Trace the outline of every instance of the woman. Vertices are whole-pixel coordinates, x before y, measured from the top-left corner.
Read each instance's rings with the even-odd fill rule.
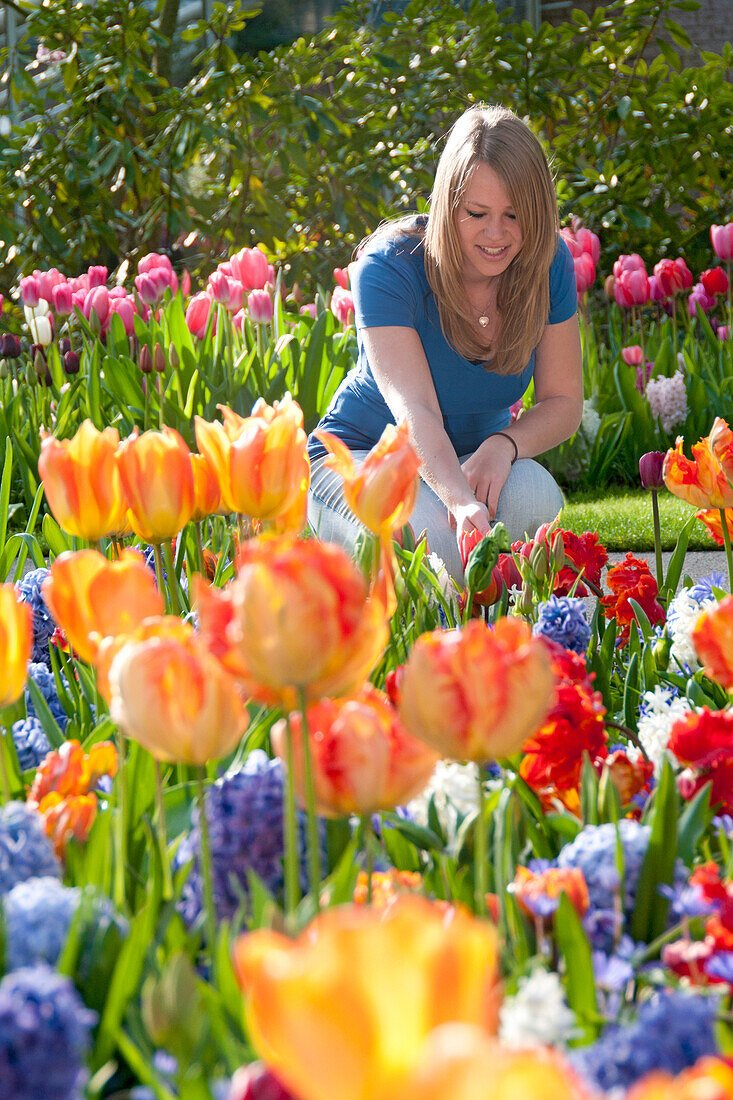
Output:
[[[463,576],[457,538],[475,528],[484,535],[495,519],[505,523],[512,538],[521,538],[555,516],[564,502],[553,477],[532,458],[573,435],[582,415],[582,371],[574,271],[571,255],[558,234],[557,204],[552,177],[539,141],[521,120],[501,107],[474,107],[465,112],[453,127],[439,162],[428,217],[403,219],[372,234],[351,271],[359,352],[357,367],[343,381],[319,427],[340,437],[361,461],[389,422],[408,421],[410,438],[422,462],[420,491],[411,522],[416,534],[426,528],[429,548],[443,558],[451,575],[460,582]],[[314,434],[309,442],[312,472],[308,519],[319,537],[352,546],[361,528],[344,502],[340,477],[324,465],[327,451]],[[510,408],[534,378],[534,406],[512,423]]]

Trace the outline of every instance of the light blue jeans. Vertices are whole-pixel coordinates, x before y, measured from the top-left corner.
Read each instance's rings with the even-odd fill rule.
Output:
[[[551,474],[533,459],[520,459],[515,462],[499,497],[496,520],[504,523],[512,540],[533,536],[539,526],[554,519],[564,504],[562,493]],[[308,500],[308,521],[315,534],[324,541],[335,542],[351,552],[360,532],[363,528],[344,500],[342,477],[324,466],[326,455],[311,461],[311,485]],[[455,532],[450,526],[448,510],[429,486],[421,480],[416,505],[409,522],[417,536],[426,529],[429,549],[443,560],[450,575],[460,585],[463,581],[463,570]],[[351,452],[358,466],[370,452],[363,450]],[[460,458],[462,464],[469,456]]]

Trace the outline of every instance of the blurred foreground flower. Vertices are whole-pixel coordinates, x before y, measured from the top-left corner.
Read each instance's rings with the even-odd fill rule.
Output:
[[[705,674],[720,684],[728,691],[733,690],[733,596],[728,595],[717,604],[702,612],[692,632],[692,641],[699,656],[705,667]]]
[[[423,742],[409,734],[386,696],[367,683],[357,694],[337,701],[324,698],[306,709],[312,759],[317,811],[328,816],[339,816],[354,813],[362,815],[392,809],[419,793],[428,782],[439,756]],[[297,710],[289,716],[293,737],[295,782],[301,804],[305,803],[303,719]],[[273,747],[282,760],[286,759],[286,721],[282,718],[271,730]]]
[[[733,711],[712,711],[706,706],[699,711],[691,713],[677,720],[671,728],[668,746],[669,751],[689,769],[678,777],[678,784],[683,797],[688,801],[706,784],[710,783],[710,805],[721,807],[721,812],[733,813]]]
[[[4,896],[18,883],[37,877],[60,877],[61,869],[50,842],[44,832],[42,819],[33,807],[21,802],[13,801],[0,808],[0,897]]]
[[[381,1100],[397,1096],[421,1060],[424,1041],[433,1029],[446,1022],[472,1023],[486,1033],[495,1031],[497,1020],[497,940],[493,927],[461,911],[441,908],[420,897],[404,896],[383,912],[354,907],[326,910],[294,941],[271,931],[259,930],[239,939],[234,948],[235,970],[245,993],[248,1023],[256,1048],[287,1086],[303,1100]]]
[[[1,584],[0,589],[0,708],[4,708],[15,702],[22,694],[27,675],[26,668],[31,655],[33,642],[32,627],[32,612],[30,606],[20,599],[13,584]]]
[[[222,593],[199,582],[194,589],[202,632],[211,649],[236,676],[248,695],[267,703],[280,702],[292,710],[298,702],[298,689],[305,691],[309,699],[346,694],[362,685],[381,654],[387,639],[387,595],[379,589],[369,597],[363,574],[341,548],[325,543],[264,536],[250,540],[241,548],[237,578]]]
[[[503,618],[491,629],[481,622],[472,621],[463,630],[435,631],[418,638],[405,665],[401,686],[400,714],[409,731],[445,756],[460,760],[482,762],[515,753],[542,721],[550,706],[554,680],[547,652],[541,640],[532,638],[529,626],[517,619]]]
[[[127,504],[122,488],[117,462],[119,435],[116,429],[108,426],[100,433],[87,418],[70,440],[59,440],[43,431],[38,467],[50,509],[62,529],[73,536],[96,542],[105,536],[115,533],[124,528]]]

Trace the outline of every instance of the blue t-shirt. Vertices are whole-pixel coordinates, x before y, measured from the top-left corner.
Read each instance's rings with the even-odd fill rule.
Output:
[[[331,405],[317,427],[337,435],[352,450],[371,449],[379,439],[386,425],[395,422],[372,374],[360,334],[363,328],[394,326],[414,328],[421,339],[443,417],[444,427],[458,456],[473,453],[490,434],[503,429],[511,422],[510,407],[525,393],[534,372],[535,352],[521,373],[501,376],[463,357],[448,343],[441,326],[437,304],[425,272],[423,242],[413,236],[379,240],[361,257],[353,270],[352,287],[358,343],[358,361],[335,392]],[[550,308],[548,324],[566,321],[577,312],[577,296],[573,260],[565,242],[560,237],[549,274]],[[327,453],[322,444],[311,435],[308,450],[312,459]]]

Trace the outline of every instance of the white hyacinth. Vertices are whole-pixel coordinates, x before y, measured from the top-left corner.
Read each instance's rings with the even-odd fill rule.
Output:
[[[688,414],[688,405],[684,377],[679,369],[671,378],[662,376],[647,383],[646,395],[652,414],[659,422],[663,430],[668,433],[676,426],[684,424]]]
[[[583,403],[583,407],[580,430],[589,446],[592,446],[599,431],[601,420],[590,399],[586,399]]]
[[[654,767],[655,775],[659,777],[665,758],[669,759],[675,766],[678,762],[674,756],[667,748],[671,729],[676,721],[693,710],[688,700],[674,695],[670,690],[659,685],[652,691],[643,692],[641,702],[643,711],[638,722],[638,737]]]
[[[682,588],[669,604],[667,619],[667,630],[672,642],[670,653],[673,669],[677,672],[677,663],[683,667],[687,666],[692,674],[698,670],[701,666],[692,641],[692,632],[703,609],[714,606],[717,602],[713,597],[699,601],[694,598],[688,588]]]
[[[423,826],[428,826],[428,808],[432,797],[449,850],[454,846],[458,825],[462,819],[478,808],[477,765],[473,763],[462,764],[454,761],[441,760],[437,764],[431,777],[421,794],[410,801],[406,808],[413,820]]]
[[[557,973],[538,968],[520,980],[517,994],[505,998],[500,1009],[500,1024],[499,1037],[503,1045],[514,1048],[542,1046],[564,1047],[577,1033],[577,1022],[574,1012],[568,1007],[561,981]]]

